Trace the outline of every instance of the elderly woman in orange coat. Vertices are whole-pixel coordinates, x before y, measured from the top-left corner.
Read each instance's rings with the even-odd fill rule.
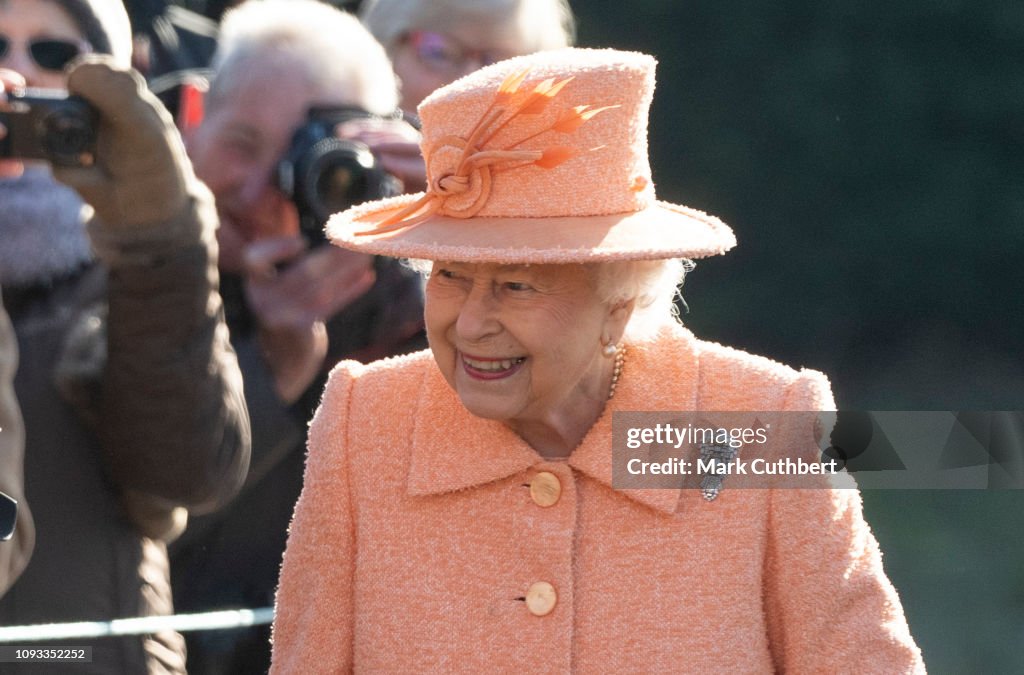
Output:
[[[420,105],[429,182],[427,193],[366,204],[334,217],[328,228],[336,244],[359,251],[432,261],[425,314],[430,351],[364,366],[347,361],[336,367],[312,425],[305,485],[294,516],[277,599],[273,672],[818,672],[923,673],[923,666],[854,489],[730,489],[727,479],[719,495],[688,489],[623,489],[613,482],[612,419],[618,411],[829,410],[834,405],[826,377],[697,339],[674,320],[670,307],[685,259],[722,253],[735,244],[731,230],[712,216],[655,200],[647,158],[646,121],[654,82],[654,60],[644,54],[568,49],[512,59],[483,69],[435,92]]]

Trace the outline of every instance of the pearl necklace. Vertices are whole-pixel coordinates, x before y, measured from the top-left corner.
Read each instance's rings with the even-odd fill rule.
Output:
[[[625,360],[626,349],[626,345],[621,345],[616,350],[614,360],[613,371],[607,400],[611,400],[615,393],[622,371]]]

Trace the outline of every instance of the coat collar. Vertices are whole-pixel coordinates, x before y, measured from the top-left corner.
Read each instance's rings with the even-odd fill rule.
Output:
[[[440,494],[477,487],[515,475],[547,461],[502,423],[473,416],[462,405],[457,395],[446,383],[435,364],[430,363],[415,413],[408,490],[414,496]],[[567,462],[571,467],[612,488],[612,421],[614,411],[694,410],[697,404],[699,360],[696,341],[688,331],[676,326],[665,330],[653,340],[630,345],[622,377],[615,396]],[[628,497],[664,513],[674,514],[680,497],[678,489],[618,489]]]

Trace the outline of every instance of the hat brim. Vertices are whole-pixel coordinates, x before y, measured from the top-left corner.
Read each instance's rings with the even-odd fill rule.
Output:
[[[724,253],[737,244],[732,230],[720,220],[695,209],[657,201],[640,211],[596,216],[531,218],[477,216],[466,219],[435,215],[413,226],[381,234],[356,234],[370,230],[423,195],[401,196],[364,204],[334,215],[327,224],[327,234],[336,245],[365,253],[411,259],[508,264],[549,264],[678,258],[701,258]]]

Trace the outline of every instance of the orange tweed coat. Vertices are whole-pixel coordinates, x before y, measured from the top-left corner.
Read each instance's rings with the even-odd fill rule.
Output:
[[[364,366],[344,361],[334,372],[312,426],[304,490],[296,508],[282,570],[274,632],[272,673],[418,672],[622,673],[626,672],[829,673],[923,673],[921,656],[909,633],[897,595],[882,570],[879,548],[862,516],[859,494],[853,490],[724,490],[714,502],[704,502],[698,490],[616,490],[611,487],[611,410],[818,410],[834,405],[826,378],[818,372],[793,370],[763,358],[697,340],[683,328],[672,328],[650,342],[632,344],[616,398],[567,461],[545,461],[503,424],[470,416],[442,378],[428,351]],[[542,470],[555,475],[562,491],[556,504],[542,508],[531,498],[530,481]],[[551,584],[538,600],[531,592],[537,581]]]

